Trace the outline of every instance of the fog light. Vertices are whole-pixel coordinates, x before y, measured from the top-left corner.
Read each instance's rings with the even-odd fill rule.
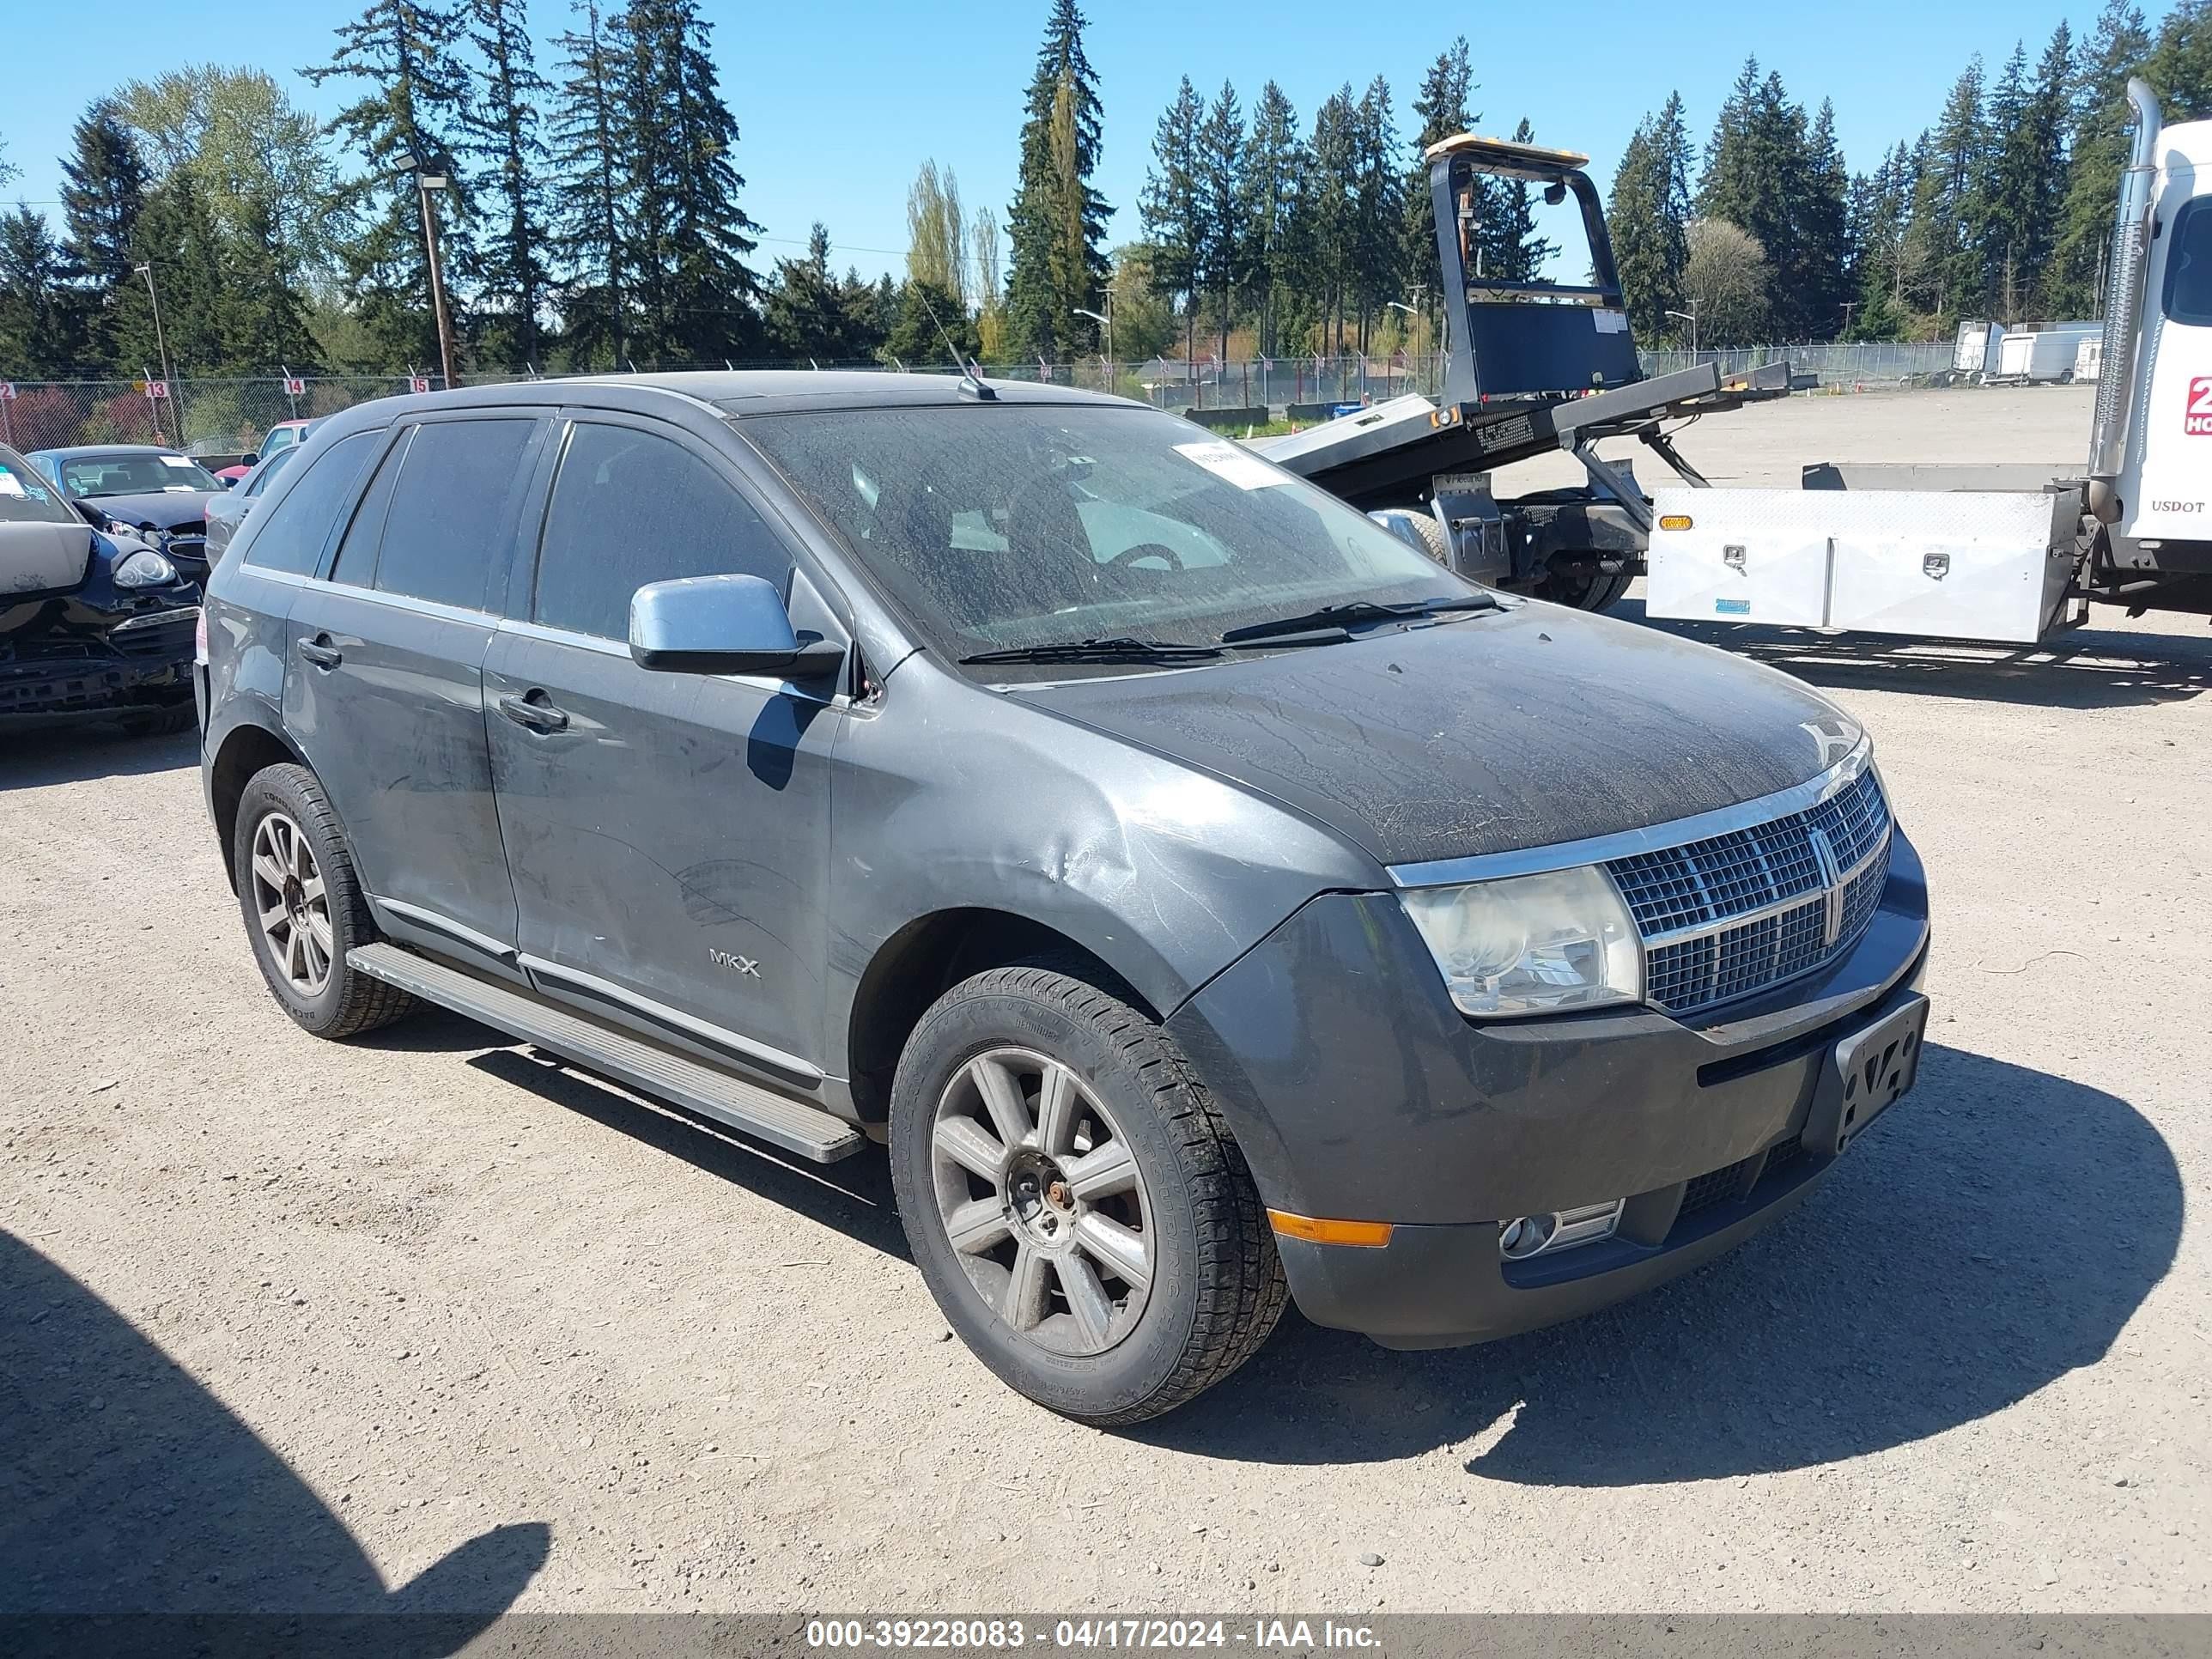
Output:
[[[1500,1253],[1506,1260],[1517,1261],[1600,1241],[1613,1235],[1617,1227],[1626,1200],[1616,1200],[1555,1212],[1532,1214],[1502,1222],[1500,1228]]]

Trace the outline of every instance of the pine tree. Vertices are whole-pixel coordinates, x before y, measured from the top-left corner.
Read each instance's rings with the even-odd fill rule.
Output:
[[[1404,178],[1401,169],[1401,141],[1396,130],[1392,96],[1387,79],[1378,75],[1370,82],[1356,108],[1354,125],[1354,232],[1352,253],[1360,351],[1367,351],[1376,315],[1400,295],[1403,283]]]
[[[129,252],[132,229],[142,207],[149,179],[135,143],[109,104],[101,100],[90,106],[72,131],[72,155],[63,159],[63,204],[68,232],[64,246],[75,275],[104,290],[126,283],[131,276]]]
[[[1299,219],[1299,188],[1308,164],[1299,137],[1295,110],[1279,87],[1272,80],[1266,84],[1254,106],[1240,171],[1242,191],[1241,216],[1247,236],[1246,261],[1260,297],[1259,346],[1264,355],[1278,349],[1278,306],[1285,293],[1294,286],[1298,261],[1295,236]]]
[[[370,337],[392,357],[422,364],[440,360],[416,173],[442,175],[448,187],[428,192],[436,214],[449,316],[456,342],[466,337],[463,296],[476,270],[469,182],[457,166],[459,143],[473,90],[470,74],[456,53],[462,30],[455,13],[416,0],[372,0],[359,18],[337,28],[339,45],[329,63],[301,72],[317,86],[333,77],[368,82],[368,90],[334,117],[329,131],[344,140],[365,168],[343,198],[355,226],[340,247],[341,277]]]
[[[243,217],[238,232],[222,237],[219,252],[221,280],[217,313],[223,367],[240,374],[264,375],[280,364],[299,371],[313,368],[318,353],[305,323],[303,303],[283,258],[275,205],[262,198],[248,198],[243,206]]]
[[[1887,340],[1904,337],[1909,321],[1903,298],[1904,242],[1913,186],[1912,161],[1906,147],[1899,142],[1872,173],[1854,178],[1848,203],[1847,238],[1849,251],[1847,270],[1855,312],[1846,337],[1860,340]]]
[[[1916,185],[1908,241],[1908,261],[1913,285],[1907,295],[1920,309],[1934,315],[1945,325],[1983,306],[1988,299],[1982,233],[1987,218],[1986,176],[1990,145],[1984,117],[1983,64],[1978,54],[1954,83],[1937,125],[1928,136],[1924,154],[1916,157]]]
[[[1308,179],[1300,193],[1304,221],[1299,233],[1308,253],[1305,283],[1319,320],[1321,344],[1334,354],[1343,351],[1346,303],[1356,270],[1358,140],[1358,113],[1348,82],[1316,108],[1310,150]]]
[[[1537,234],[1532,192],[1527,180],[1513,179],[1492,192],[1492,213],[1483,234],[1484,269],[1492,280],[1504,283],[1528,283],[1539,281],[1557,246]],[[1512,133],[1512,143],[1531,144],[1535,137],[1531,123],[1523,117]]]
[[[1196,155],[1200,233],[1195,251],[1197,281],[1213,301],[1221,358],[1226,360],[1236,299],[1247,280],[1249,267],[1247,240],[1242,214],[1242,168],[1245,141],[1243,116],[1233,88],[1225,81],[1199,131]]]
[[[225,322],[227,276],[222,238],[193,173],[179,169],[148,194],[134,229],[131,264],[149,265],[160,297],[161,326],[156,329],[144,286],[119,289],[116,316],[116,347],[119,367],[135,374],[142,367],[159,372],[162,343],[178,375],[209,375],[233,367]]]
[[[631,167],[626,145],[630,128],[619,106],[618,40],[602,16],[597,0],[577,0],[583,27],[556,37],[564,78],[556,95],[550,123],[551,164],[556,181],[550,228],[552,253],[561,270],[565,344],[574,360],[588,367],[617,364],[627,357],[629,294],[621,207]]]
[[[973,319],[961,307],[958,295],[940,283],[911,277],[898,289],[897,315],[878,350],[883,361],[896,361],[913,369],[955,368],[954,351],[963,360],[973,360],[981,350]]]
[[[2045,304],[2057,314],[2080,318],[2101,315],[2104,270],[2128,145],[2124,130],[2130,117],[2124,87],[2150,51],[2150,38],[2142,11],[2128,0],[2107,0],[2091,32],[2081,43],[2075,74],[2066,181],[2053,251],[2045,283]]]
[[[1426,149],[1442,140],[1472,131],[1480,116],[1469,107],[1474,88],[1468,41],[1463,34],[1437,55],[1426,71],[1409,108],[1419,125],[1413,143],[1413,155],[1403,185],[1404,271],[1423,311],[1441,300],[1442,284]],[[1477,174],[1470,181],[1486,198],[1475,207],[1478,221],[1485,219],[1489,180]]]
[[[1700,217],[1725,221],[1748,231],[1763,249],[1771,289],[1765,307],[1770,324],[1783,338],[1802,339],[1830,331],[1840,321],[1843,193],[1848,183],[1829,131],[1826,155],[1816,157],[1804,109],[1790,100],[1778,74],[1759,79],[1756,60],[1747,58],[1723,106],[1707,150],[1696,204]]]
[[[775,354],[823,365],[859,360],[873,349],[874,340],[864,349],[857,341],[847,290],[830,267],[830,241],[825,227],[817,221],[811,229],[807,252],[802,259],[778,261],[766,295],[764,325],[769,346]]]
[[[1092,308],[1109,273],[1101,245],[1110,207],[1091,185],[1103,136],[1097,79],[1085,53],[1082,33],[1086,20],[1073,0],[1054,0],[1026,99],[1016,193],[1006,220],[1011,253],[1006,305],[1011,340],[1023,355],[1052,358],[1094,349],[1095,326],[1073,313],[1078,307]]]
[[[1186,315],[1186,356],[1194,358],[1194,338],[1205,214],[1200,182],[1200,133],[1205,122],[1205,106],[1187,75],[1182,78],[1176,95],[1158,122],[1152,144],[1153,165],[1148,173],[1141,200],[1142,222],[1152,248],[1151,270],[1152,283],[1170,294],[1181,296]]]
[[[84,285],[85,354],[104,367],[110,362],[114,344],[117,297],[134,283],[129,251],[147,185],[146,171],[131,136],[104,100],[91,105],[72,131],[72,153],[63,159],[63,205],[67,233],[62,246],[72,279]]]
[[[480,192],[494,222],[481,244],[482,310],[489,349],[499,362],[530,363],[541,355],[540,313],[551,290],[545,186],[548,155],[540,131],[540,105],[552,86],[538,72],[521,0],[468,0],[469,38],[483,64],[483,94],[468,116],[463,149],[486,164]]]
[[[1690,213],[1688,179],[1690,146],[1681,97],[1674,92],[1659,112],[1644,118],[1635,130],[1615,172],[1607,217],[1625,301],[1635,332],[1648,342],[1668,336],[1672,326],[1666,313],[1680,308],[1682,272],[1687,252],[1686,229]]]
[[[722,96],[709,47],[711,30],[693,0],[632,0],[624,19],[623,87],[631,166],[624,222],[626,265],[636,293],[638,348],[660,360],[679,362],[715,361],[752,355],[759,344],[759,280],[746,263],[759,228],[737,205],[744,182],[732,162],[738,127]]]
[[[2201,118],[2212,114],[2212,0],[2183,0],[2166,16],[2143,71],[2166,106],[2168,120]]]
[[[44,216],[20,204],[14,211],[0,216],[0,361],[14,374],[39,379],[60,378],[79,366],[76,358],[81,344],[75,296],[67,283],[69,259],[55,240]]]
[[[1797,296],[1797,319],[1802,337],[1832,338],[1842,332],[1850,288],[1848,278],[1850,174],[1836,135],[1832,103],[1824,99],[1803,143],[1802,182],[1792,204],[1794,269],[1789,274]]]

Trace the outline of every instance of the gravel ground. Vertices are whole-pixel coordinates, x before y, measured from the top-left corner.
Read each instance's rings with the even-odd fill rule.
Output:
[[[521,1607],[530,1609],[2212,1609],[2211,1249],[2185,1203],[2212,1179],[2212,981],[2201,934],[2212,893],[2212,637],[2203,621],[2099,614],[2091,628],[2036,653],[1717,634],[1824,687],[1869,726],[1940,908],[1930,1042],[1918,1090],[1800,1212],[1741,1250],[1657,1293],[1569,1327],[1482,1349],[1408,1357],[1291,1319],[1249,1370],[1185,1412],[1130,1435],[1079,1429],[1019,1401],[949,1339],[903,1249],[880,1158],[799,1170],[441,1014],[342,1047],[299,1034],[258,983],[204,818],[191,740],[129,741],[107,732],[9,738],[0,756],[0,1607]],[[1809,459],[2067,459],[2081,449],[2085,391],[1813,398],[1707,422],[1689,445],[1719,479],[1785,482]]]

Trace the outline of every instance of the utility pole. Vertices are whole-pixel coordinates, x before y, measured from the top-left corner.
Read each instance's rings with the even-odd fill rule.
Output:
[[[168,388],[179,449],[183,447],[181,404],[166,347],[165,337],[151,262],[135,265],[135,272],[143,277],[149,291],[155,331],[161,377]],[[157,441],[161,435],[157,415],[155,422],[155,432]]]
[[[1103,324],[1110,391],[1115,362],[1113,346],[1113,292],[1110,286],[1103,290],[1106,309],[1103,313],[1082,307],[1071,308],[1075,314]]]
[[[441,361],[443,387],[451,391],[455,386],[453,343],[444,288],[435,216],[431,205],[429,191],[451,188],[448,175],[427,172],[411,153],[397,163],[401,170],[412,173],[418,187],[418,198]]]

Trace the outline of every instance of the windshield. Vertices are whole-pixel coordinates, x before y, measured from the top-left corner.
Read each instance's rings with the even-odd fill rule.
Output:
[[[1228,630],[1336,604],[1460,597],[1476,591],[1358,512],[1230,442],[1176,417],[1138,409],[972,404],[748,417],[739,427],[861,561],[933,644],[955,660],[982,653],[1104,638],[1212,646]]]
[[[14,450],[0,447],[0,523],[40,523],[81,524],[82,520],[58,498],[51,484]]]
[[[219,481],[190,459],[179,454],[149,450],[65,458],[58,461],[61,486],[73,498],[183,491],[219,491],[222,487]]]

